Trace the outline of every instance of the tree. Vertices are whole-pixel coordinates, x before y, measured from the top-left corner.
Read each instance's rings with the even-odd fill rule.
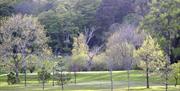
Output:
[[[96,10],[99,4],[100,0],[59,0],[57,2],[57,0],[53,3],[54,7],[53,8],[47,11],[45,11],[38,15],[39,19],[41,22],[41,23],[45,25],[45,29],[47,29],[49,35],[52,41],[51,40],[49,44],[52,48],[54,53],[57,50],[55,49],[59,50],[62,54],[67,55],[65,54],[71,55],[71,51],[73,46],[73,37],[77,37],[78,33],[80,33],[84,32],[84,28],[90,28],[95,25],[97,24],[95,23],[96,17]]]
[[[91,47],[89,46],[88,46],[94,37],[94,34],[96,30],[95,27],[90,27],[92,28],[87,28],[85,29],[85,33],[84,37],[85,39],[84,44],[89,47],[88,48],[87,54],[88,56],[87,66],[87,70],[90,71],[92,68],[93,62],[93,58],[101,51],[104,46],[104,44],[101,44],[100,47],[97,43],[96,45]]]
[[[38,16],[41,23],[45,25],[45,29],[47,29],[48,34],[51,40],[49,43],[49,46],[51,46],[53,50],[53,52],[57,52],[55,51],[58,50],[62,53],[67,54],[71,54],[71,52],[73,41],[73,37],[77,36],[78,31],[79,33],[79,28],[75,25],[74,21],[76,21],[77,17],[75,13],[74,12],[70,12],[70,10],[63,7],[60,8],[56,11],[50,10],[42,13]],[[59,12],[59,10],[62,10],[62,12]]]
[[[180,65],[180,62],[176,63],[175,63],[171,65],[171,70],[172,68],[171,74],[172,76],[175,80],[175,85],[174,83],[175,87],[176,87],[178,83],[178,79],[180,79],[177,77],[180,77],[180,73],[179,69]]]
[[[41,80],[43,85],[43,89],[44,91],[45,84],[50,78],[51,74],[50,76],[50,72],[49,74],[48,71],[44,68],[46,67],[42,67],[41,71],[38,72],[38,79],[40,82]]]
[[[30,55],[26,57],[27,65],[27,69],[31,72],[29,73],[33,73],[36,69],[37,65],[38,61],[37,63],[38,60],[36,59],[38,59],[36,55],[30,54]]]
[[[1,11],[0,16],[0,20],[4,19],[2,18],[4,17],[11,16],[14,12],[15,14],[14,5],[19,1],[21,0],[0,0],[0,13]]]
[[[19,67],[19,63],[22,59],[22,67],[24,68],[25,78],[25,87],[26,85],[26,60],[25,60],[28,55],[34,53],[38,53],[44,48],[47,41],[47,38],[45,34],[44,28],[40,23],[37,18],[30,16],[24,15],[18,14],[20,15],[14,15],[8,19],[9,20],[3,22],[0,32],[2,41],[1,48],[1,53],[5,58],[10,59],[12,58],[14,60],[13,62],[14,66],[11,66],[14,68],[16,75],[16,81],[18,82],[18,76],[19,70],[18,72]]]
[[[141,46],[144,39],[144,33],[142,31],[138,31],[134,26],[130,25],[125,25],[119,26],[119,25],[116,27],[112,28],[112,31],[116,31],[115,32],[111,34],[112,35],[108,38],[108,42],[106,44],[107,48],[106,46],[106,51],[109,55],[110,58],[114,58],[114,63],[115,61],[114,67],[117,69],[126,69],[126,65],[125,65],[127,60],[125,60],[127,56],[132,58],[132,55],[130,51],[134,50],[134,48],[137,48]]]
[[[180,6],[180,1],[178,0],[153,0],[151,6],[149,14],[146,16],[142,24],[142,28],[146,29],[148,31],[153,35],[157,37],[159,40],[159,42],[167,54],[169,58],[171,63],[177,62],[179,56],[178,55],[179,43],[176,41],[179,41],[179,29],[180,31],[179,25],[179,21],[178,23],[179,18],[179,16],[178,18],[180,11],[178,10],[179,4]],[[168,87],[167,81],[168,77],[168,72],[167,72],[166,72],[165,76],[166,80],[166,91]],[[164,69],[168,71],[169,67],[167,66],[169,66],[168,61]]]
[[[55,73],[56,77],[57,81],[58,79],[58,84],[61,85],[61,90],[63,91],[64,90],[64,86],[70,79],[69,75],[66,73],[65,74],[66,69],[65,66],[65,62],[62,61],[64,60],[60,60],[57,64],[55,68],[56,74]]]
[[[173,54],[175,50],[176,50],[180,47],[178,47],[179,43],[176,41],[179,41],[179,29],[180,31],[179,22],[179,14],[180,12],[178,8],[180,4],[180,1],[178,0],[152,0],[152,2],[149,14],[148,13],[146,17],[145,15],[145,18],[142,23],[142,28],[146,30],[152,34],[150,35],[152,35],[156,36],[159,40],[161,45],[170,58],[171,62],[172,63],[177,62],[177,60],[178,56],[174,56],[177,54]]]
[[[38,60],[39,60],[37,64],[39,69],[38,76],[39,77],[39,81],[43,82],[42,83],[42,88],[44,91],[45,85],[46,81],[47,82],[51,75],[49,71],[51,71],[51,69],[52,69],[54,64],[51,62],[50,58],[52,54],[52,52],[50,48],[44,47],[43,46],[41,53],[38,54]]]
[[[78,1],[74,6],[73,8],[76,13],[77,13],[78,17],[78,19],[75,24],[79,27],[81,31],[84,31],[84,27],[89,28],[93,27],[91,26],[96,26],[97,23],[96,18],[96,11],[98,8],[100,4],[101,0],[76,0],[74,1]]]
[[[106,45],[107,46],[106,51],[107,57],[108,55],[109,59],[111,59],[113,63],[110,64],[113,64],[113,69],[123,69],[127,70],[128,86],[128,91],[129,89],[129,77],[130,71],[132,67],[135,62],[134,61],[133,54],[132,50],[133,52],[137,46],[138,47],[142,44],[143,38],[143,33],[138,33],[135,27],[131,25],[125,25],[127,26],[123,25],[125,26],[121,25],[123,26],[117,26],[113,28],[113,25],[111,28],[116,32],[112,33],[112,34],[108,39],[108,41]]]
[[[82,33],[79,35],[80,36],[76,38],[75,36],[73,46],[72,53],[72,57],[71,68],[74,73],[75,81],[75,85],[76,83],[76,72],[82,70],[84,67],[86,62],[87,56],[88,58],[87,52],[88,54],[88,47],[85,43],[85,41],[86,41],[84,36]]]
[[[54,4],[54,0],[49,1],[51,0],[18,0],[21,2],[18,2],[18,3],[14,5],[14,9],[16,13],[27,14],[32,15],[30,14],[37,15],[42,12],[45,11],[46,11],[54,7],[55,5]]]
[[[157,40],[153,39],[149,34],[144,41],[142,45],[139,49],[135,50],[134,53],[135,57],[137,57],[140,62],[139,66],[143,68],[145,70],[146,74],[146,87],[149,88],[149,72],[155,70],[160,69],[160,67],[164,66],[166,62],[164,53],[157,42],[155,41]]]

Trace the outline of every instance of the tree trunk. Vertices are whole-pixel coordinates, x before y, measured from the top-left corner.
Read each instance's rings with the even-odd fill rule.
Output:
[[[61,90],[63,91],[64,90],[64,86],[63,77],[62,70],[61,72],[61,80],[60,78],[61,82]]]
[[[53,69],[53,77],[52,75],[53,85],[52,83],[53,87],[55,85],[54,82],[54,66]]]
[[[15,67],[16,79],[16,83],[19,83],[19,72],[18,67],[19,69],[18,64],[18,63],[19,62],[15,61]],[[14,60],[16,60],[15,58]]]
[[[90,57],[90,60],[88,62],[88,71],[91,71],[92,62]]]
[[[27,66],[26,66],[25,53],[26,53],[25,48],[27,47],[23,46],[22,49],[21,53],[22,55],[22,59],[24,71],[24,85],[26,88],[26,74],[27,76],[26,72]]]
[[[165,68],[166,66],[165,73],[165,79],[166,83],[165,81],[165,87],[166,91],[167,91],[168,87],[168,64],[166,62]]]
[[[146,87],[149,88],[149,71],[148,62],[146,62]]]
[[[24,84],[26,88],[27,85],[26,81],[27,77],[26,66],[24,72],[25,76],[24,77],[25,83]]]
[[[128,68],[127,72],[128,80],[128,91],[129,91],[130,85],[130,79],[129,81],[130,75],[129,77],[130,73]]]
[[[178,78],[177,77],[173,77],[175,78],[175,88],[177,86],[178,82]]]
[[[74,79],[75,83],[76,85],[76,75],[77,77],[76,71],[74,71],[74,75],[75,81]]]
[[[44,70],[43,72],[43,82],[42,80],[43,90],[44,90],[45,85],[45,81]]]
[[[112,70],[110,70],[110,75],[111,87],[111,91],[113,91],[113,83],[112,74]]]

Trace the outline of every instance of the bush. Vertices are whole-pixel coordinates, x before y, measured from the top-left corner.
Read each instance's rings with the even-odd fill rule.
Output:
[[[38,80],[41,81],[45,82],[49,80],[51,75],[50,73],[47,72],[49,71],[45,70],[44,66],[41,71],[38,72]]]
[[[7,74],[7,79],[8,85],[9,85],[17,83],[16,81],[16,77],[14,72],[11,72]]]
[[[28,68],[31,74],[32,73],[35,71],[36,67],[34,66],[30,66],[32,67],[28,67]]]
[[[175,86],[178,85],[178,81],[180,76],[180,62],[176,63],[175,63],[171,65],[171,70],[172,68],[171,75],[175,80],[175,85],[174,83]]]

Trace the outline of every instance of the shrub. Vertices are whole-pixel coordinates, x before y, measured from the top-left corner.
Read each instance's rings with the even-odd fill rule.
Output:
[[[14,72],[11,72],[7,74],[7,79],[8,85],[9,85],[17,83],[16,81],[16,77]]]
[[[28,67],[28,68],[31,74],[32,73],[35,71],[36,67],[34,66],[30,66],[32,67]]]
[[[180,76],[180,62],[176,63],[175,63],[171,65],[171,70],[172,68],[171,74],[172,76],[175,80],[175,85],[174,83],[175,86],[178,85],[178,79]]]

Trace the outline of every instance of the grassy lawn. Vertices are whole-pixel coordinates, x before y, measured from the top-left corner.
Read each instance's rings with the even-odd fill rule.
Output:
[[[102,72],[79,72],[77,76],[77,83],[76,85],[73,83],[74,81],[73,75],[71,81],[67,84],[65,86],[65,91],[110,91],[110,87],[109,74],[108,72],[104,72],[100,71]],[[145,88],[146,82],[144,74],[142,71],[131,71],[130,77],[131,82],[130,83],[131,87],[130,88],[131,91],[164,91],[164,86],[161,77],[159,77],[156,75],[152,75],[150,78],[150,86],[152,86],[148,89]],[[6,81],[6,75],[1,75],[0,78],[0,91],[40,91],[42,90],[42,86],[37,80],[37,76],[34,72],[34,74],[28,74],[27,81],[27,87],[24,87],[23,80],[23,75],[20,75],[21,81],[21,83],[20,84],[12,85],[8,85]],[[127,91],[127,75],[126,71],[114,71],[113,74],[113,83],[114,91]],[[61,87],[56,85],[56,86],[53,87],[52,85],[52,81],[50,80],[47,84],[46,82],[45,91],[60,91],[61,89]],[[174,80],[172,78],[169,83],[170,83],[169,90],[167,91],[179,91],[180,87],[180,85],[179,85],[176,87],[173,86],[173,84]]]

